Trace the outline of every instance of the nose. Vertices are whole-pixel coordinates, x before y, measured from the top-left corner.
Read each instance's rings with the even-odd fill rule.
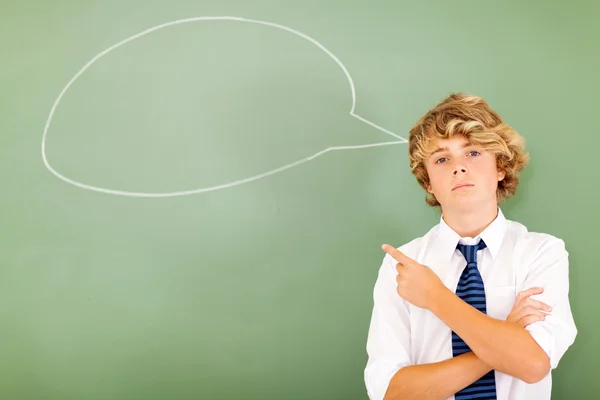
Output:
[[[466,174],[467,172],[467,168],[463,165],[459,164],[455,164],[453,170],[453,174],[454,176]]]

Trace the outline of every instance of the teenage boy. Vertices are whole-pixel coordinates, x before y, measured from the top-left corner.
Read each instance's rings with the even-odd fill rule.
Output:
[[[505,218],[498,204],[516,193],[520,173],[528,162],[523,138],[512,128],[480,97],[460,93],[451,95],[425,114],[410,131],[408,150],[411,170],[427,193],[426,203],[441,209],[440,222],[423,235],[396,249],[386,244],[382,246],[385,254],[373,291],[374,302],[367,342],[368,361],[363,374],[370,400],[420,399],[454,399],[545,400],[551,397],[551,371],[574,341],[577,331],[570,308],[568,253],[562,240],[549,234],[531,232],[522,224]]]

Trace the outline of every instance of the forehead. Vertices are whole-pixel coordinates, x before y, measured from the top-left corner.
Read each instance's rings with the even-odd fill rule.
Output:
[[[447,139],[438,138],[430,140],[429,147],[429,152],[430,156],[444,151],[461,150],[466,147],[467,147],[473,144],[463,135],[456,135],[452,137]]]
[[[431,141],[431,145],[433,148],[454,147],[466,147],[472,143],[463,135],[455,135],[450,138],[443,139],[439,138],[434,139]]]

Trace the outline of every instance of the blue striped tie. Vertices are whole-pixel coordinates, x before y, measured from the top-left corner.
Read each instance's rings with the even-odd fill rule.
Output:
[[[477,268],[477,251],[486,248],[485,242],[482,239],[477,245],[464,245],[459,243],[457,247],[465,257],[467,265],[463,271],[459,280],[456,291],[457,296],[480,311],[486,314],[486,302],[484,286],[482,278]],[[482,400],[496,400],[496,387],[494,370],[492,370],[478,380],[455,394],[455,400],[473,399]],[[453,356],[455,357],[464,353],[471,351],[467,344],[454,332],[452,332],[452,338]]]

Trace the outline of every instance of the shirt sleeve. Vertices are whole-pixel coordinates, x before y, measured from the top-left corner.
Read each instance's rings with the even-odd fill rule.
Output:
[[[400,368],[411,365],[410,350],[410,324],[408,304],[399,296],[396,289],[397,285],[396,278],[396,264],[390,256],[386,255],[380,268],[373,292],[374,304],[368,333],[367,346],[368,360],[364,372],[364,378],[368,396],[372,400],[382,400],[387,390],[390,380]]]
[[[524,282],[523,290],[535,287],[540,287],[544,289],[543,293],[530,297],[550,305],[552,309],[551,314],[546,316],[545,320],[532,323],[525,328],[540,346],[549,356],[552,369],[556,368],[561,358],[574,341],[577,334],[577,329],[572,315],[569,298],[569,268],[568,253],[562,240],[551,236],[549,239],[543,242],[535,257]]]

